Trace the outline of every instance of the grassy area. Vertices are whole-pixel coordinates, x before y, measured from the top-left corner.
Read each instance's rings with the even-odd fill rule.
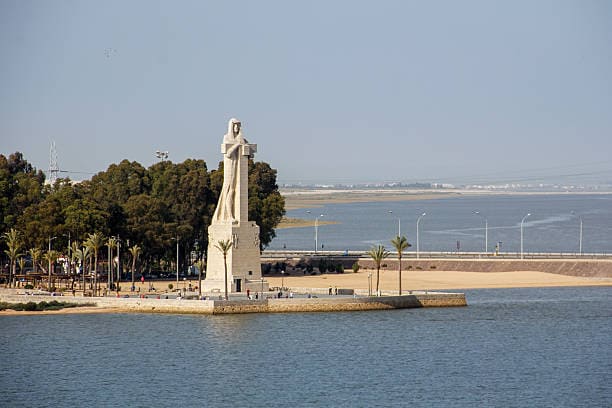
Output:
[[[60,310],[65,308],[69,308],[89,306],[95,306],[95,304],[93,303],[77,304],[75,303],[52,301],[49,302],[43,301],[38,303],[34,302],[22,303],[12,303],[0,302],[0,311],[4,310],[9,309],[17,311],[35,311],[56,310]]]

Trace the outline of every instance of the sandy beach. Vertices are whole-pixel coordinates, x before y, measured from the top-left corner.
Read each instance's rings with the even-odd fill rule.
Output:
[[[612,278],[586,278],[530,271],[500,272],[496,273],[492,272],[436,271],[402,271],[402,290],[445,290],[468,289],[503,288],[576,286],[612,286]],[[328,288],[329,286],[341,288],[368,289],[368,276],[371,272],[374,286],[376,270],[361,270],[357,273],[332,274],[312,276],[267,277],[271,287],[280,286],[282,281],[285,287],[296,288]],[[380,270],[380,290],[396,290],[398,286],[398,271]]]
[[[444,290],[537,287],[580,286],[612,286],[612,278],[601,278],[579,277],[532,271],[489,272],[444,271],[438,270],[403,270],[402,275],[402,288],[408,290]],[[375,280],[376,270],[362,268],[357,274],[350,271],[341,274],[301,275],[297,271],[283,278],[279,275],[264,276],[270,287],[280,287],[281,283],[287,288],[314,288],[325,289],[330,286],[339,288],[362,289],[368,289],[368,274],[372,274],[373,283]],[[149,282],[135,282],[136,293],[143,294],[162,294],[172,292],[168,287],[169,283],[173,285],[173,291],[176,291],[176,281],[157,281],[152,283],[155,291],[149,292]],[[396,290],[398,282],[398,271],[385,269],[380,271],[380,290]],[[182,289],[191,287],[194,291],[198,284],[198,279],[180,281],[178,288]],[[121,294],[135,294],[129,291],[129,283],[123,282]],[[67,293],[61,300],[69,301],[71,295]],[[111,295],[116,296],[115,291]]]

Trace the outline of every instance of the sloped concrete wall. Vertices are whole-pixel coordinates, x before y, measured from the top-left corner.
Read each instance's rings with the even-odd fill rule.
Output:
[[[429,270],[452,271],[485,272],[533,271],[580,277],[612,277],[612,261],[606,260],[493,260],[487,259],[477,260],[457,260],[403,259],[402,264],[402,271],[407,272],[418,270]],[[383,270],[397,270],[399,262],[395,259],[387,259],[383,262],[388,266]],[[375,267],[372,260],[360,259],[359,263],[361,267],[371,268]]]

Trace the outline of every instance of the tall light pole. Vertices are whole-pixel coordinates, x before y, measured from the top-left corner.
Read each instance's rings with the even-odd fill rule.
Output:
[[[121,240],[119,234],[117,237],[117,290],[119,290],[119,284],[121,279],[120,264],[121,266],[120,258],[120,254]]]
[[[402,218],[398,217],[398,235],[396,236],[401,236],[401,219]],[[391,210],[389,210],[388,213],[393,214],[393,211]]]
[[[171,238],[172,240],[176,240],[176,284],[178,290],[179,284],[179,238],[177,234],[176,238]]]
[[[525,219],[531,215],[529,212],[528,214],[523,217],[521,221],[520,227],[521,237],[520,245],[521,253],[521,259],[524,259],[523,242],[523,226]]]
[[[315,254],[317,253],[318,243],[318,221],[319,217],[323,217],[324,215],[325,214],[321,214],[317,217],[315,217],[315,222],[314,226],[315,230],[315,245],[314,250]],[[305,211],[309,214],[311,214],[311,211],[309,210]]]
[[[582,216],[579,216],[579,255],[582,255],[582,251],[583,233],[583,221]],[[572,210],[571,213],[572,215],[576,215],[576,212]]]
[[[583,237],[583,220],[581,216],[580,217],[580,222],[579,241],[579,254],[582,255]]]
[[[168,159],[169,155],[169,152],[167,151],[161,151],[157,150],[155,153],[156,157],[161,160],[161,162]]]
[[[49,258],[48,269],[48,290],[51,291],[51,270],[52,266],[51,253],[51,241],[57,238],[56,236],[53,237],[49,236],[48,253]]]
[[[419,224],[421,219],[425,216],[426,216],[426,213],[424,212],[418,217],[416,225],[416,241],[417,245],[416,252],[416,257],[418,260],[420,251],[419,240]]]
[[[484,250],[485,254],[489,253],[488,252],[488,221],[486,216],[482,214],[478,211],[474,211],[473,213],[480,216],[484,218],[485,224],[485,234],[484,239],[485,237]]]

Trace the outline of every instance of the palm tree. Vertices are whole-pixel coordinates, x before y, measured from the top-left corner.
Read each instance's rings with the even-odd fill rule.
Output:
[[[13,277],[16,273],[16,259],[20,256],[19,252],[21,248],[21,241],[19,232],[16,229],[12,228],[9,231],[5,232],[3,236],[6,242],[8,248],[5,252],[10,260],[9,278],[7,287],[10,287],[13,281]]]
[[[195,265],[198,269],[198,291],[199,295],[197,296],[201,297],[202,293],[201,287],[202,283],[202,273],[205,267],[205,261],[203,260],[199,260],[195,262]]]
[[[377,246],[373,246],[367,253],[374,261],[376,266],[377,271],[376,276],[376,290],[377,296],[379,293],[379,273],[382,260],[388,257],[389,253],[382,244]]]
[[[76,274],[76,262],[79,258],[78,259],[77,253],[80,249],[79,250],[80,245],[79,241],[74,241],[71,243],[71,247],[69,252],[70,256],[70,261],[71,269],[70,267],[72,277],[71,290],[74,290],[74,286]],[[72,265],[75,264],[74,273],[73,272]]]
[[[412,246],[407,240],[406,236],[397,236],[391,240],[392,245],[394,246],[398,254],[399,264],[398,270],[399,274],[399,295],[402,296],[402,255],[403,251]]]
[[[89,250],[94,252],[94,260],[95,258],[94,265],[94,288],[93,292],[94,296],[97,295],[97,285],[98,263],[98,252],[100,248],[104,245],[104,239],[101,234],[96,232],[92,234],[90,233],[87,240],[86,239],[85,245],[91,249]]]
[[[48,264],[50,266],[48,272],[48,290],[51,291],[52,287],[52,272],[55,266],[55,263],[60,254],[57,250],[50,249],[43,256],[43,260],[45,260]]]
[[[222,252],[224,258],[225,290],[225,300],[229,300],[228,291],[228,286],[227,263],[227,255],[232,246],[232,242],[228,239],[229,240],[222,241],[218,241],[218,243],[214,246],[221,252]]]
[[[129,251],[132,256],[132,264],[131,273],[132,287],[134,287],[135,279],[135,269],[137,260],[142,250],[138,245],[133,245],[129,250]]]
[[[17,262],[19,266],[20,272],[20,274],[24,275],[24,269],[26,265],[26,259],[22,257],[21,257],[19,258],[18,258]]]
[[[89,247],[85,246],[82,248],[77,248],[74,252],[75,256],[79,261],[82,267],[81,274],[82,272],[82,287],[83,295],[85,295],[85,277],[87,268],[86,267],[87,260],[91,258],[91,252]]]
[[[113,283],[112,263],[112,259],[113,251],[117,244],[117,242],[115,238],[110,236],[106,242],[106,245],[108,249],[108,280],[107,278],[108,284],[109,290]]]
[[[37,264],[40,259],[42,255],[42,250],[39,248],[33,248],[28,251],[30,255],[32,260],[33,272],[37,274],[37,269],[38,265]]]

